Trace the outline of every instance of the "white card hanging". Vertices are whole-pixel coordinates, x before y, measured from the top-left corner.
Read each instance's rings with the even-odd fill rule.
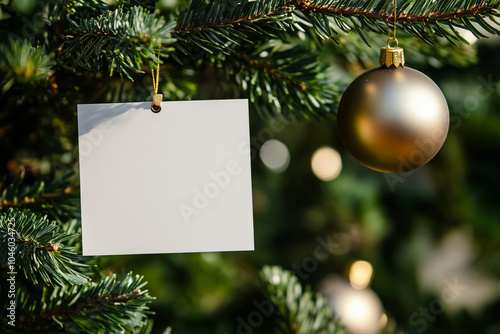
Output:
[[[200,101],[162,102],[160,112],[154,113],[150,102],[138,103],[96,104],[78,105],[78,113],[83,255],[100,255],[254,250],[248,108],[248,100],[211,100]]]

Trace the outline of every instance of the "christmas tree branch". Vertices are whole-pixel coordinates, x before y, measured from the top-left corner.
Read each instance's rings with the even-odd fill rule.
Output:
[[[296,276],[292,273],[277,266],[265,266],[261,271],[261,277],[265,285],[267,294],[270,299],[276,308],[279,316],[278,321],[282,333],[297,334],[307,334],[311,333],[320,334],[342,334],[348,332],[337,321],[325,298],[318,294],[311,291],[309,287],[304,291]]]
[[[22,41],[15,39],[10,39],[7,44],[0,44],[0,72],[2,75],[0,82],[3,94],[11,88],[14,83],[27,84],[39,83],[47,79],[52,72],[52,67],[55,63],[52,55],[46,53],[45,47],[41,46],[33,47],[28,39]]]
[[[396,19],[398,23],[406,23],[436,21],[441,21],[445,22],[451,19],[459,19],[463,17],[473,17],[479,15],[494,15],[498,13],[498,0],[493,1],[476,1],[480,4],[472,4],[466,8],[459,8],[451,6],[444,12],[439,11],[439,2],[435,1],[429,1],[427,6],[413,2],[416,8],[417,5],[428,8],[425,14],[411,14],[399,10]],[[323,13],[335,16],[349,17],[353,16],[360,17],[365,17],[384,21],[393,22],[395,18],[393,11],[383,12],[385,11],[378,12],[352,7],[347,8],[333,7],[334,2],[342,5],[337,1],[331,2],[332,8],[327,4],[318,4],[314,2],[306,0],[295,0],[288,3],[286,6],[293,7],[306,15],[313,13]],[[394,0],[390,0],[385,3],[392,4]],[[411,4],[411,1],[405,1],[404,4]],[[433,6],[429,6],[432,2]],[[411,8],[407,9],[411,12]],[[369,2],[364,3],[369,5]]]
[[[75,253],[73,247],[69,247],[68,243],[79,235],[78,233],[67,233],[55,222],[48,221],[46,217],[40,217],[28,211],[20,212],[11,209],[0,216],[0,240],[1,266],[7,266],[11,272],[21,269],[26,277],[30,279],[36,284],[41,280],[50,285],[81,284],[89,279],[86,275],[89,270],[89,266],[81,262],[82,258]]]
[[[43,181],[38,181],[31,185],[24,185],[24,173],[15,183],[8,185],[0,184],[0,210],[6,210],[10,208],[19,209],[27,209],[44,214],[47,214],[61,222],[74,218],[79,218],[80,214],[78,207],[79,203],[78,190],[72,183],[71,178],[75,175],[74,171],[70,171],[61,177],[47,184]]]
[[[77,333],[83,331],[89,333],[133,332],[147,324],[147,315],[151,314],[147,305],[154,299],[148,294],[148,290],[143,289],[147,282],[143,282],[143,277],[130,273],[120,280],[115,275],[106,277],[96,283],[90,282],[82,285],[57,287],[50,295],[45,293],[40,302],[36,302],[26,294],[18,294],[18,303],[24,311],[17,326],[27,329],[43,328],[50,333],[61,332],[62,328],[67,333]]]
[[[399,1],[396,15],[394,15],[393,0],[387,0],[378,2],[370,1],[340,1],[324,0],[320,1],[294,0],[289,4],[304,15],[304,19],[313,25],[319,35],[323,38],[330,38],[339,33],[333,28],[334,24],[343,31],[356,30],[366,43],[367,41],[361,30],[367,30],[385,34],[388,26],[393,26],[395,18],[400,29],[433,45],[433,35],[447,38],[455,46],[455,41],[460,40],[467,43],[460,35],[456,27],[471,31],[478,38],[485,37],[472,23],[477,23],[488,32],[494,34],[500,33],[494,17],[500,15],[500,0],[474,0],[466,2],[456,0],[444,1],[434,1],[430,0],[418,1]],[[483,17],[487,17],[492,21],[488,22]]]
[[[249,57],[245,55],[235,55],[234,58],[244,64],[244,66],[255,69],[256,70],[262,72],[266,75],[266,74],[273,79],[282,81],[303,91],[305,91],[309,88],[308,84],[304,82],[298,81],[294,77],[292,73],[285,72],[283,68],[278,68],[272,67],[272,64],[264,59],[256,60]]]
[[[261,11],[242,17],[237,17],[230,19],[225,18],[221,21],[210,21],[209,18],[205,17],[205,22],[190,22],[190,25],[177,24],[179,25],[172,33],[172,37],[180,36],[192,32],[197,32],[201,29],[211,29],[229,27],[236,25],[246,24],[264,20],[273,16],[282,14],[286,10],[292,10],[286,5],[279,6],[272,10],[272,3],[267,7],[262,8]],[[181,18],[188,17],[193,13],[198,12],[199,7],[196,5],[206,5],[208,4],[195,1],[193,1],[191,7],[188,11],[184,12]],[[223,7],[221,11],[227,11],[227,9]],[[250,4],[253,2],[246,2],[246,4]],[[215,3],[210,6],[217,6]],[[225,1],[225,3],[231,3],[226,1]],[[179,22],[183,22],[180,19]]]
[[[254,42],[248,36],[256,34],[275,38],[277,32],[286,28],[290,28],[293,23],[289,14],[290,10],[284,0],[258,1],[245,0],[241,1],[228,0],[216,0],[212,2],[206,2],[202,0],[194,0],[188,9],[182,12],[177,19],[177,25],[172,34],[178,41],[173,45],[177,50],[187,55],[189,44],[192,43],[206,51],[212,53],[217,50],[226,53],[233,51],[232,46],[244,43],[252,44]]]
[[[133,80],[128,71],[141,72],[141,67],[146,64],[155,69],[159,56],[167,57],[171,45],[176,41],[169,36],[174,27],[172,23],[167,24],[163,18],[157,16],[140,7],[136,6],[129,9],[121,7],[94,18],[77,22],[68,18],[70,25],[64,36],[65,41],[62,47],[65,58],[75,66],[81,66],[86,69],[96,71],[108,65],[112,76],[113,71],[118,71],[121,76],[124,75]]]
[[[217,0],[209,4],[201,0],[194,0],[189,9],[180,14],[176,28],[171,35],[179,40],[174,46],[183,53],[188,54],[183,44],[190,42],[211,53],[216,49],[226,51],[233,44],[240,45],[242,41],[252,43],[250,36],[255,33],[275,37],[274,33],[283,30],[297,29],[302,30],[311,24],[319,36],[325,39],[333,38],[340,33],[334,29],[334,25],[344,31],[356,30],[366,42],[362,29],[385,34],[388,25],[392,25],[394,21],[394,13],[393,0],[387,0],[379,2],[367,1],[298,0],[286,1],[245,1],[238,2]],[[396,18],[401,29],[433,45],[433,34],[449,39],[453,43],[462,38],[454,27],[459,27],[471,31],[478,37],[484,37],[471,23],[476,22],[490,33],[499,34],[498,30],[494,27],[496,23],[493,18],[499,15],[500,0],[480,0],[470,1],[464,6],[462,1],[453,1],[441,2],[429,0],[419,2],[409,1],[400,2]],[[482,18],[488,17],[494,21],[489,23]]]
[[[46,194],[45,193],[41,193],[34,195],[29,196],[31,197],[26,196],[22,199],[14,198],[11,200],[4,198],[0,205],[0,210],[17,207],[16,208],[30,207],[34,203],[40,204],[44,204],[49,203],[54,199],[63,198],[67,198],[73,195],[73,189],[69,187],[66,187],[63,192]],[[43,188],[43,183],[41,180],[38,184]],[[14,188],[17,188],[18,184],[14,184]],[[39,192],[40,190],[36,191]]]
[[[274,46],[266,45],[255,49],[225,57],[223,57],[222,67],[228,75],[229,79],[235,80],[243,92],[249,96],[252,105],[261,116],[269,116],[281,114],[288,118],[295,114],[307,119],[325,117],[333,111],[332,105],[337,101],[336,86],[321,74],[322,70],[319,65],[315,54],[298,47],[293,47],[284,45],[281,49]]]

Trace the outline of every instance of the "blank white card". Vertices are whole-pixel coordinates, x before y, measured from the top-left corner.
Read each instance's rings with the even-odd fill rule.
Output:
[[[151,102],[78,105],[78,116],[83,255],[100,255],[254,250],[251,182],[248,100],[211,100],[198,101],[163,102],[160,113],[154,113],[150,110]]]

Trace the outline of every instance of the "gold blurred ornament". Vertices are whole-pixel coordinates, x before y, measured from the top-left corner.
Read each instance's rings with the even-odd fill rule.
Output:
[[[398,47],[396,37],[390,37],[386,46],[381,51],[380,61],[381,67],[367,71],[354,80],[344,92],[339,105],[337,117],[339,135],[345,147],[360,163],[376,171],[388,173],[401,173],[408,172],[425,164],[435,156],[442,146],[447,136],[449,124],[449,113],[446,100],[438,86],[426,75],[416,70],[404,66],[404,58],[403,49]],[[395,48],[389,45],[393,39],[396,43]]]

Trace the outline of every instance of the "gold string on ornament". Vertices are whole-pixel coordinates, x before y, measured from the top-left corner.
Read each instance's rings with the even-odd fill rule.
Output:
[[[159,77],[160,67],[160,56],[158,56],[158,61],[156,73],[156,79],[154,69],[152,69],[151,68],[154,93],[153,102],[151,106],[151,110],[155,113],[157,113],[161,111],[162,94],[158,94]]]
[[[404,65],[404,54],[403,49],[399,47],[399,43],[396,37],[397,31],[397,0],[394,0],[393,5],[393,15],[394,19],[393,26],[393,34],[391,37],[390,20],[390,16],[388,16],[386,21],[387,25],[387,34],[388,36],[387,45],[381,49],[380,60],[380,65],[388,67],[394,66],[397,68]],[[391,41],[395,41],[395,45],[391,47]]]
[[[395,41],[396,43],[395,47],[398,47],[398,41],[396,37],[397,25],[397,0],[394,0],[394,12],[393,10],[394,21],[393,26],[394,24],[393,35],[391,38],[390,33],[390,28],[389,23],[387,24],[388,28],[388,36],[387,47],[390,48],[391,48],[390,43],[391,41]]]

